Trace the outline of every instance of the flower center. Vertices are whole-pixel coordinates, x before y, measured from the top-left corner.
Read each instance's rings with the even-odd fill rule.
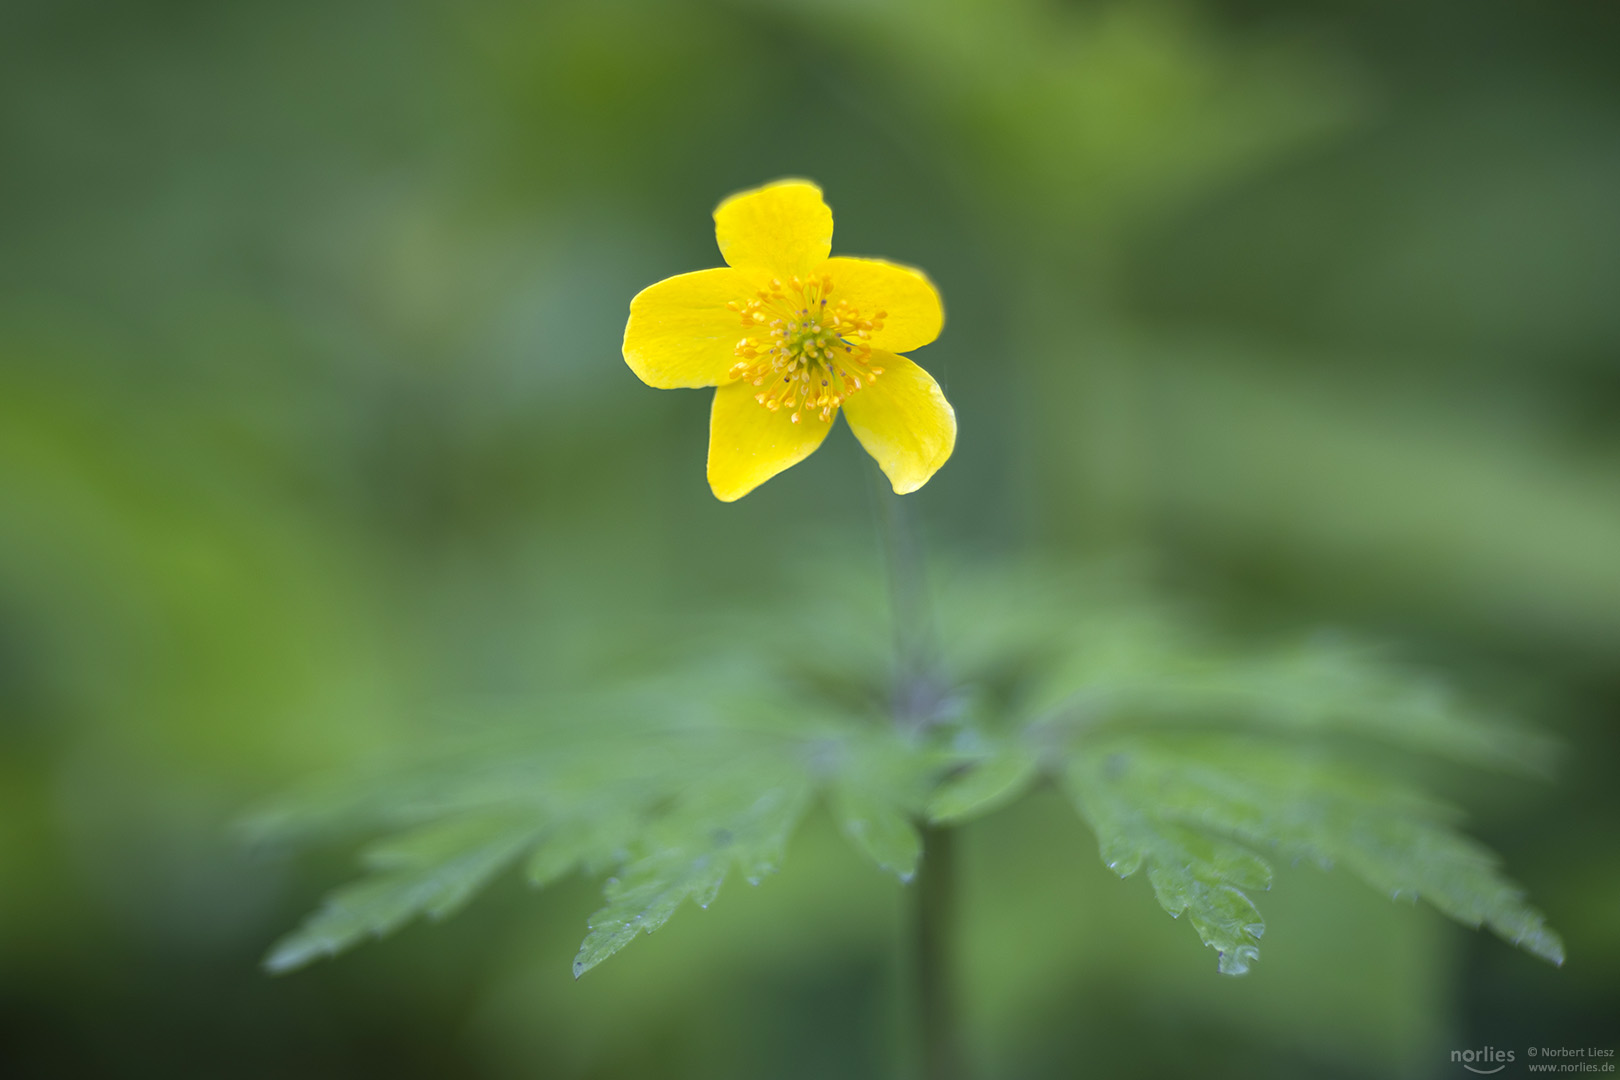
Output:
[[[728,304],[751,334],[739,340],[734,351],[738,359],[729,376],[761,388],[754,399],[772,412],[788,407],[792,423],[800,423],[803,412],[818,412],[822,422],[828,421],[844,401],[884,372],[870,363],[870,334],[883,328],[885,310],[866,317],[844,299],[832,301],[833,284],[830,275],[803,280],[796,275],[785,284],[776,278],[752,300]]]

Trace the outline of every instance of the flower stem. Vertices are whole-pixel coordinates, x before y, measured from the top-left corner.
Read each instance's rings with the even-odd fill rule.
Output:
[[[944,697],[933,617],[926,585],[925,561],[914,517],[902,498],[889,490],[881,474],[877,474],[879,514],[887,557],[895,651],[895,674],[892,690],[893,714],[898,725],[913,730],[922,730],[938,720]]]
[[[955,864],[955,831],[950,828],[928,826],[923,829],[924,848],[915,888],[913,977],[915,989],[922,1080],[963,1080],[967,1072],[960,1042],[954,982]]]
[[[954,927],[956,878],[954,829],[924,824],[921,829],[923,848],[913,891],[911,979],[918,1054],[922,1080],[963,1080],[967,1072],[961,1051],[955,993]],[[877,500],[888,565],[895,647],[895,674],[891,697],[895,722],[901,729],[918,734],[940,720],[946,696],[932,614],[926,586],[925,561],[914,518],[901,496],[894,495],[878,474]]]

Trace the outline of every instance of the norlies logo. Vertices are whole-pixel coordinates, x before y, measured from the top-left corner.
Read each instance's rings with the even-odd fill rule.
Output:
[[[1501,1050],[1488,1046],[1480,1049],[1456,1050],[1451,1051],[1451,1062],[1462,1064],[1465,1069],[1480,1075],[1488,1075],[1500,1072],[1516,1058],[1512,1050]]]

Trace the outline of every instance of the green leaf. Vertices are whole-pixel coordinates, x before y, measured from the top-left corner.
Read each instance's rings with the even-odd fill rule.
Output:
[[[1039,763],[1037,755],[1020,745],[1010,743],[997,746],[989,755],[970,760],[958,766],[935,790],[927,803],[927,817],[935,824],[956,824],[983,815],[1012,801],[1022,794],[1036,777]]]
[[[410,829],[366,854],[373,876],[342,889],[270,955],[273,970],[286,970],[397,928],[417,914],[448,915],[505,867],[526,857],[528,879],[543,887],[574,871],[613,875],[574,965],[580,974],[667,921],[686,899],[707,906],[730,875],[759,879],[779,865],[789,834],[817,794],[824,794],[843,833],[874,864],[908,882],[920,864],[919,822],[966,823],[1016,799],[1047,770],[1059,776],[1097,835],[1104,860],[1123,876],[1145,868],[1159,903],[1218,951],[1221,971],[1240,974],[1255,961],[1264,924],[1254,900],[1270,884],[1272,856],[1341,866],[1389,895],[1425,899],[1454,919],[1484,927],[1556,963],[1563,946],[1485,850],[1459,833],[1450,809],[1346,763],[1355,740],[1486,765],[1543,764],[1548,743],[1473,713],[1437,682],[1331,638],[1270,649],[1217,648],[1121,574],[1086,579],[1031,564],[1015,573],[967,571],[941,596],[942,676],[950,679],[949,708],[926,724],[895,725],[882,708],[891,697],[868,585],[855,577],[802,599],[791,621],[774,611],[727,621],[716,639],[692,629],[659,636],[671,648],[645,677],[580,687],[369,772],[315,789],[257,816],[252,829],[261,842]]]
[[[254,816],[249,827],[260,842],[328,835],[343,829],[416,825],[418,830],[370,849],[365,861],[378,874],[339,890],[299,931],[277,945],[270,962],[278,970],[290,969],[368,937],[389,934],[418,912],[448,914],[503,868],[527,855],[527,877],[539,887],[580,868],[591,874],[621,871],[621,880],[610,888],[610,909],[638,901],[652,912],[642,926],[668,919],[657,914],[663,891],[706,899],[718,881],[699,881],[707,866],[722,875],[734,866],[756,881],[780,862],[787,828],[798,819],[813,787],[811,743],[836,743],[845,735],[761,702],[751,692],[731,696],[706,687],[696,664],[661,680],[553,703],[566,722],[549,715],[488,726],[316,787]],[[587,966],[618,948],[600,916],[601,931],[587,946]],[[775,819],[769,813],[782,792],[794,793]]]
[[[1149,878],[1160,905],[1175,918],[1186,912],[1203,943],[1217,950],[1219,971],[1226,974],[1244,974],[1259,954],[1258,943],[1265,926],[1247,891],[1270,888],[1271,869],[1262,859],[1235,844],[1214,840],[1163,822],[1125,796],[1111,783],[1097,783],[1078,762],[1070,777],[1074,799],[1099,838],[1102,856],[1106,864],[1123,878],[1132,875],[1145,864],[1149,866]]]
[[[1558,965],[1563,961],[1563,945],[1513,884],[1502,877],[1489,853],[1451,828],[1449,809],[1388,781],[1359,772],[1312,749],[1266,743],[1244,736],[1146,733],[1097,737],[1079,745],[1065,777],[1077,807],[1097,834],[1104,861],[1124,877],[1146,864],[1160,904],[1174,916],[1187,911],[1202,940],[1219,951],[1221,972],[1240,975],[1258,955],[1257,943],[1265,925],[1248,894],[1269,886],[1270,868],[1250,847],[1345,868],[1391,896],[1423,897],[1445,914],[1473,926],[1487,925],[1504,939]]]
[[[440,920],[460,909],[488,881],[516,860],[535,838],[537,829],[531,824],[477,819],[438,824],[379,845],[367,852],[366,862],[380,873],[334,891],[299,929],[275,943],[264,964],[274,974],[294,970],[318,958],[334,955],[364,939],[389,934],[421,913]]]
[[[606,809],[593,816],[576,817],[547,829],[529,859],[525,869],[526,878],[536,888],[547,887],[579,868],[589,871],[606,869],[624,861],[642,823],[633,806]]]
[[[1545,775],[1550,772],[1557,747],[1551,740],[1481,716],[1464,706],[1455,693],[1439,679],[1410,671],[1377,652],[1326,635],[1293,646],[1249,653],[1194,651],[1165,665],[1135,694],[1158,714],[1291,734],[1346,732],[1477,765]]]
[[[789,782],[767,790],[748,806],[734,807],[706,800],[664,821],[653,852],[630,866],[621,877],[610,881],[606,890],[607,904],[590,918],[589,931],[572,966],[576,979],[630,943],[640,933],[651,933],[666,923],[683,901],[690,899],[705,909],[715,898],[729,872],[736,868],[754,885],[779,866],[790,834],[804,815],[809,801],[809,788]]]
[[[1400,663],[1389,652],[1322,630],[1294,640],[1245,646],[1213,639],[1192,620],[1157,599],[1132,575],[1120,570],[1083,575],[1063,566],[1032,564],[1011,572],[961,574],[940,602],[945,644],[960,678],[999,689],[1031,721],[1092,729],[1113,725],[1139,729],[1145,725],[1268,731],[1290,737],[1355,736],[1479,766],[1548,775],[1558,750],[1554,741],[1484,713],[1436,676]]]
[[[899,877],[902,882],[909,883],[915,876],[922,849],[921,838],[910,816],[902,805],[890,798],[887,792],[866,787],[844,784],[835,789],[832,800],[834,814],[843,832],[858,849],[882,869]]]

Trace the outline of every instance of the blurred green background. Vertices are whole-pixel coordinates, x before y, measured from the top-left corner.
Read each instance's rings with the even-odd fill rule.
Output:
[[[617,354],[629,297],[654,279],[718,263],[709,212],[723,194],[787,174],[821,182],[837,217],[836,249],[924,266],[946,297],[948,331],[917,357],[943,384],[961,420],[957,455],[914,501],[937,548],[984,560],[1148,553],[1173,589],[1234,634],[1337,626],[1386,642],[1564,738],[1570,752],[1551,785],[1470,773],[1440,779],[1569,943],[1563,971],[1333,874],[1285,868],[1268,902],[1267,959],[1246,979],[1227,979],[1138,879],[1119,883],[1057,796],[1040,794],[967,831],[963,950],[971,1036],[990,1076],[1452,1076],[1451,1048],[1616,1044],[1620,1001],[1620,800],[1615,787],[1620,665],[1620,9],[1609,1],[1377,0],[1060,3],[1055,0],[794,0],[232,4],[15,0],[0,7],[0,1071],[11,1076],[878,1077],[896,1067],[904,897],[813,818],[780,877],[688,916],[576,984],[568,966],[599,884],[584,880],[536,896],[509,879],[461,916],[282,979],[260,972],[262,951],[352,867],[351,848],[301,854],[245,850],[230,824],[258,800],[312,773],[394,746],[476,701],[523,701],[594,641],[633,640],[640,619],[748,601],[809,558],[876,565],[866,461],[848,435],[736,505],[715,502],[704,481],[708,394],[643,388]]]

